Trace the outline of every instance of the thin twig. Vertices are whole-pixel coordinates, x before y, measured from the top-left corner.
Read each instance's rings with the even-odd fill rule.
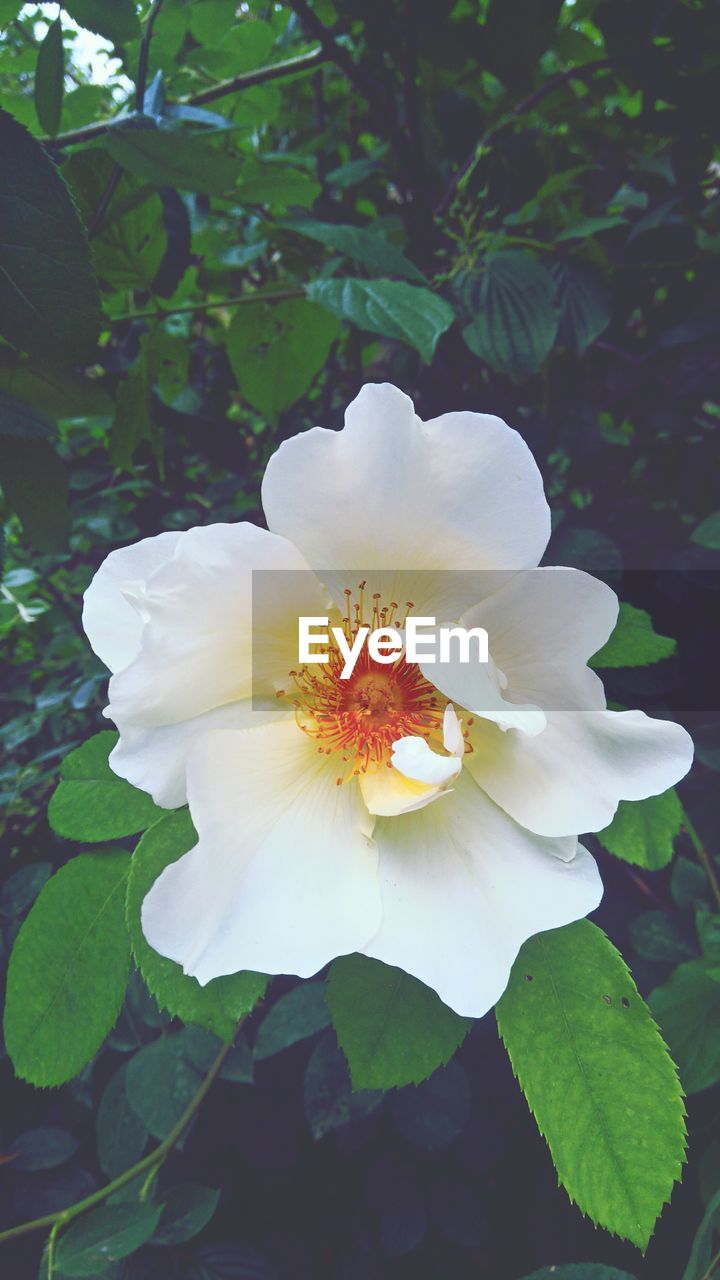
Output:
[[[568,81],[592,78],[600,70],[606,70],[612,65],[610,61],[604,59],[565,71],[553,77],[519,103],[502,119],[485,133],[453,176],[447,189],[434,211],[436,217],[442,215],[452,202],[463,180],[473,168],[482,150],[486,146],[521,116],[531,110],[548,95]]]
[[[296,74],[315,67],[326,60],[323,51],[319,48],[306,54],[260,68],[255,71],[242,74],[218,83],[207,89],[180,99],[172,105],[200,106],[241,90],[282,77]],[[119,117],[113,117],[41,140],[48,146],[62,148],[90,141],[104,134],[117,125]]]
[[[138,319],[158,319],[173,315],[199,313],[214,309],[220,309],[259,302],[275,302],[306,297],[304,288],[298,288],[270,291],[259,291],[235,297],[184,305],[172,308],[159,308],[127,313],[111,318],[113,323]]]
[[[695,827],[685,809],[683,809],[683,824],[706,874],[713,896],[718,907],[720,907],[720,884],[715,869],[709,856]]]
[[[0,1243],[43,1228],[51,1228],[52,1250],[58,1230],[81,1214],[101,1203],[109,1196],[148,1170],[154,1169],[161,1164],[180,1138],[200,1106],[233,1046],[225,1044],[217,1055],[196,1093],[167,1137],[150,1153],[105,1186],[67,1208],[18,1225],[0,1233]],[[240,1030],[242,1018],[236,1029]]]
[[[154,0],[147,17],[140,45],[135,88],[135,110],[140,113],[143,111],[148,72],[150,46],[155,22],[162,6],[164,0]]]

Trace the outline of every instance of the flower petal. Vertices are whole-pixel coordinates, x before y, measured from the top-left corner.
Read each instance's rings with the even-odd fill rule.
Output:
[[[504,697],[514,703],[531,703],[550,710],[605,708],[605,698],[602,682],[586,665],[589,658],[603,646],[617,622],[618,601],[614,592],[603,582],[580,570],[560,567],[543,567],[520,572],[464,615],[460,623],[469,628],[481,626],[487,631],[490,653],[507,681]]]
[[[250,729],[275,720],[288,717],[288,710],[275,700],[245,699],[239,702],[227,704],[178,723],[149,728],[120,720],[117,725],[121,737],[110,755],[109,763],[115,773],[137,787],[148,792],[159,807],[178,808],[187,802],[186,768],[188,755],[194,743],[202,735],[214,729]]]
[[[524,439],[496,417],[469,412],[451,413],[425,423],[416,417],[411,400],[391,384],[367,384],[346,411],[344,429],[339,432],[315,428],[283,442],[268,464],[261,491],[269,528],[294,541],[313,569],[458,571],[519,569],[537,564],[549,539],[550,519],[540,474]]]
[[[506,986],[513,963],[522,943],[533,934],[582,918],[598,905],[603,889],[594,860],[581,845],[568,861],[565,842],[544,840],[520,828],[499,809],[463,773],[447,805],[433,806],[393,819],[380,819],[375,827],[383,910],[381,929],[363,949],[366,954],[403,969],[437,991],[443,1001],[461,1015],[479,1018],[496,1003]]]
[[[547,728],[536,737],[502,732],[489,722],[479,722],[471,729],[472,752],[465,757],[466,769],[499,806],[527,829],[549,837],[601,830],[610,823],[620,800],[637,800],[661,793],[684,776],[692,763],[693,745],[688,733],[677,723],[650,718],[640,711],[549,711]]]
[[[198,845],[162,873],[143,902],[142,927],[152,947],[179,963],[203,985],[218,976],[244,969],[309,976],[337,955],[357,950],[378,928],[380,913],[376,850],[371,838],[372,824],[355,784],[336,786],[336,769],[290,721],[239,732],[212,732],[197,741],[188,760],[189,807],[198,833]]]
[[[178,542],[184,535],[180,532],[165,532],[110,552],[97,571],[85,593],[82,621],[92,649],[112,672],[123,670],[135,658],[139,650],[144,618],[125,592],[136,595],[144,590],[148,580],[158,568],[171,559]]]
[[[196,717],[204,712],[248,697],[273,693],[275,682],[283,682],[298,662],[298,615],[317,613],[328,599],[297,550],[285,540],[248,523],[211,525],[188,530],[177,542],[173,556],[148,580],[141,603],[146,620],[137,657],[127,668],[112,677],[109,687],[110,704],[107,714],[116,721],[154,728]]]

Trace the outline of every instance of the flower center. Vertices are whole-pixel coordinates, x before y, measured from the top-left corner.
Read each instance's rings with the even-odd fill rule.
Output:
[[[297,722],[301,730],[318,741],[318,751],[329,756],[338,751],[347,767],[337,779],[338,784],[365,772],[372,766],[390,763],[392,743],[405,736],[436,737],[442,747],[443,712],[447,701],[423,676],[418,665],[408,663],[401,654],[391,665],[374,662],[364,644],[349,679],[340,678],[346,660],[330,636],[327,663],[306,666],[289,672],[295,686],[291,692],[280,691],[279,696],[288,696],[294,703]],[[384,607],[378,592],[373,597],[372,617],[366,622],[363,617],[365,583],[360,583],[355,601],[351,589],[345,589],[347,604],[341,624],[346,640],[352,645],[360,627],[369,624],[372,629],[394,625],[401,629],[405,622],[394,621],[397,602]],[[404,618],[414,605],[408,601]]]

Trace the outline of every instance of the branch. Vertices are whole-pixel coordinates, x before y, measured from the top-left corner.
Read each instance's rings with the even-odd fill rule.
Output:
[[[204,1099],[233,1045],[224,1045],[217,1055],[193,1098],[167,1137],[150,1153],[105,1186],[67,1208],[18,1225],[0,1233],[0,1243],[27,1233],[49,1227],[53,1232],[53,1242],[58,1229],[93,1207],[146,1171],[153,1170],[161,1164],[182,1135]],[[238,1032],[244,1018],[238,1024]]]
[[[612,65],[610,60],[600,60],[562,72],[552,78],[512,108],[508,115],[484,134],[473,150],[454,175],[444,195],[434,211],[435,216],[440,216],[451,204],[460,186],[477,161],[482,150],[502,132],[521,116],[534,108],[537,104],[563,84],[572,80],[583,80],[591,78],[599,70],[606,70]]]
[[[147,17],[141,41],[137,68],[135,92],[135,108],[140,114],[143,110],[148,71],[150,46],[154,25],[164,0],[154,0]]]
[[[175,105],[200,106],[251,86],[298,73],[315,67],[326,60],[323,50],[319,48],[305,54],[260,68],[252,72],[244,73],[189,96],[179,99]],[[62,148],[89,141],[107,132],[117,124],[118,116],[40,140],[47,146]]]
[[[301,287],[270,291],[259,291],[225,299],[188,304],[173,308],[157,308],[123,314],[115,317],[109,317],[112,323],[138,319],[158,319],[172,315],[198,313],[214,309],[222,309],[251,303],[281,301],[306,297],[305,289]]]

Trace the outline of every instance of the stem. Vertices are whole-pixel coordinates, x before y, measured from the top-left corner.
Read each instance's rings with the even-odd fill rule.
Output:
[[[706,1270],[703,1274],[700,1280],[711,1280],[711,1278],[715,1272],[720,1262],[720,1249],[711,1259]]]
[[[224,1045],[217,1055],[193,1098],[167,1137],[151,1152],[104,1187],[65,1209],[18,1225],[0,1233],[0,1243],[42,1228],[51,1227],[48,1255],[52,1257],[56,1235],[59,1229],[84,1212],[103,1202],[107,1197],[147,1171],[156,1172],[185,1130],[204,1099],[233,1045]]]
[[[236,297],[183,305],[178,307],[151,309],[124,314],[113,318],[113,322],[150,318],[161,318],[172,315],[181,314],[201,313],[212,309],[232,307],[257,302],[280,301],[306,297],[304,288],[291,288],[266,292],[260,291]]]
[[[148,14],[140,46],[136,78],[135,97],[135,108],[138,113],[143,113],[144,101],[148,73],[150,45],[154,25],[164,0],[153,0],[152,6]]]
[[[237,91],[315,67],[326,59],[322,49],[318,48],[311,52],[246,73],[221,82],[196,94],[179,99],[176,105],[200,106]],[[107,132],[117,124],[117,117],[101,121],[42,140],[45,144],[54,148],[61,148],[89,141]]]
[[[716,873],[709,856],[703,845],[698,833],[685,809],[683,807],[683,825],[694,847],[700,862],[707,876],[716,905],[720,908],[720,884]]]

